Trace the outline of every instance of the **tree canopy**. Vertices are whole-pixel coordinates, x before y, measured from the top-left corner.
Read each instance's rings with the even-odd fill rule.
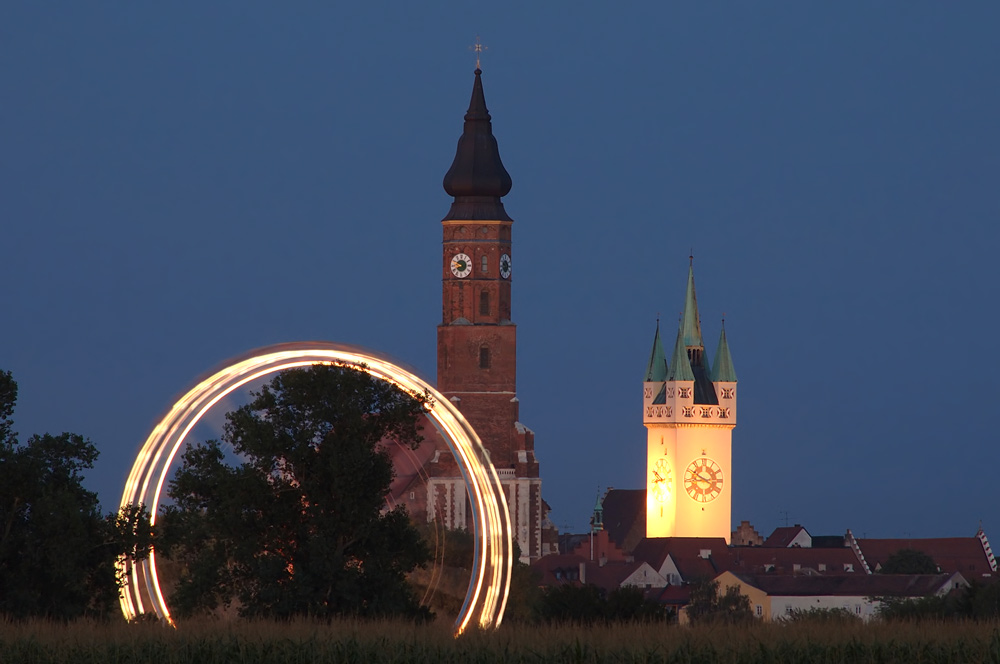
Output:
[[[937,574],[940,570],[932,557],[922,551],[911,549],[901,549],[888,556],[878,571],[883,574]]]
[[[420,616],[424,614],[404,576],[430,559],[428,550],[403,506],[388,510],[385,501],[394,472],[384,439],[415,447],[421,442],[418,418],[425,411],[423,400],[355,369],[319,365],[308,368],[283,371],[251,396],[251,403],[227,414],[221,442],[214,439],[188,447],[168,492],[174,503],[164,509],[161,552],[181,563],[183,571],[170,600],[173,611],[182,617],[235,605],[241,615],[283,618],[298,615]],[[240,461],[229,463],[223,442],[230,447]]]
[[[741,593],[737,586],[728,586],[724,592],[720,592],[720,585],[718,581],[706,579],[692,581],[690,600],[686,610],[692,624],[707,623],[740,624],[754,620],[749,598]]]
[[[148,514],[140,507],[132,507],[103,517],[96,494],[82,487],[83,471],[91,468],[99,453],[91,441],[73,433],[34,435],[24,444],[19,443],[13,429],[12,415],[17,396],[17,385],[9,372],[0,372],[0,614],[16,617],[38,616],[67,619],[83,616],[104,616],[117,611],[119,582],[115,563],[120,555],[140,559],[147,554],[150,541]]]

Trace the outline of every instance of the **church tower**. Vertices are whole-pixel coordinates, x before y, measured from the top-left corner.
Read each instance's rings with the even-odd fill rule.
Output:
[[[647,429],[647,537],[723,537],[728,541],[731,532],[732,430],[736,423],[736,377],[723,326],[715,356],[715,363],[710,365],[703,343],[692,264],[689,268],[684,307],[670,360],[665,357],[658,322],[643,387],[644,424]]]
[[[542,537],[543,512],[538,462],[535,458],[533,432],[519,422],[519,405],[516,393],[516,327],[512,320],[512,222],[501,201],[513,184],[501,161],[483,91],[481,70],[477,68],[469,107],[453,163],[444,178],[444,190],[455,199],[442,222],[442,321],[438,328],[437,389],[452,401],[469,421],[484,444],[505,488],[514,531],[524,561],[543,556]],[[439,519],[447,526],[466,528],[465,484],[454,467],[438,456],[429,481],[429,517]]]

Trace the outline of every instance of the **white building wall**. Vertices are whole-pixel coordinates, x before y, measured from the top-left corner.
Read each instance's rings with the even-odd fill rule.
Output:
[[[797,611],[806,612],[812,610],[819,610],[842,609],[867,621],[871,619],[876,615],[880,602],[864,596],[772,596],[771,601],[771,615],[773,620],[783,620]]]

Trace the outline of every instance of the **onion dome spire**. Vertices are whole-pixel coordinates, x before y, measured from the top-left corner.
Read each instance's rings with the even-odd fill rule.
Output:
[[[513,221],[505,211],[500,198],[510,192],[512,181],[501,160],[497,142],[492,132],[491,117],[486,106],[481,77],[481,70],[477,67],[469,109],[465,115],[463,134],[459,139],[455,158],[443,181],[444,190],[455,199],[448,214],[444,219]]]

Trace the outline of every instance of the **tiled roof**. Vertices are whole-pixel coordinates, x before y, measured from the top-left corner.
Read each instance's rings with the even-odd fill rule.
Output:
[[[789,574],[852,575],[850,574],[865,575],[864,568],[850,547],[831,548],[807,548],[793,547],[789,548],[767,547],[732,547],[730,551],[732,562],[731,570],[735,573],[758,574],[766,573]]]
[[[895,552],[905,549],[911,549],[923,552],[933,559],[942,572],[959,572],[969,579],[995,575],[986,556],[982,543],[978,537],[956,537],[950,538],[899,539],[857,539],[858,544],[873,573]]]
[[[672,537],[668,538],[644,538],[634,548],[633,555],[637,561],[644,561],[659,571],[669,554],[684,581],[689,581],[696,578],[713,578],[720,572],[729,569],[732,565],[731,551],[724,538],[697,538]],[[708,558],[701,556],[706,550],[711,552]]]
[[[928,596],[951,588],[952,584],[966,585],[965,579],[960,575],[947,574],[929,575],[874,575],[836,576],[768,575],[748,575],[736,573],[736,577],[771,596],[885,596],[918,597]]]
[[[595,585],[607,591],[617,588],[643,564],[640,560],[631,562],[608,562],[602,566],[595,562],[588,562],[586,569],[586,583]]]
[[[551,554],[538,559],[530,566],[542,574],[538,585],[547,586],[559,585],[569,582],[579,582],[575,579],[570,580],[567,576],[578,575],[580,563],[587,563],[585,558],[572,554]]]
[[[776,528],[768,538],[763,543],[762,547],[788,547],[798,534],[805,529],[802,525],[796,525]]]

